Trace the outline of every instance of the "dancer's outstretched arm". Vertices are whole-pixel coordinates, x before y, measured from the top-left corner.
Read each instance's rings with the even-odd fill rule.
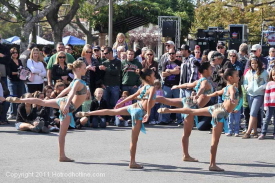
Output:
[[[188,88],[194,88],[196,86],[197,82],[197,81],[192,82],[194,83],[185,83],[181,85],[175,85],[170,89],[174,90],[173,89]]]
[[[217,91],[211,94],[206,95],[209,97],[214,97],[222,95],[224,91],[224,89]]]
[[[137,97],[140,93],[140,89],[141,90],[140,88],[137,92],[129,96],[117,104],[116,103],[115,109],[121,108],[123,104],[129,101],[131,101],[137,98]]]
[[[60,98],[66,95],[70,92],[71,88],[72,87],[68,87],[63,90],[62,91],[56,98]]]

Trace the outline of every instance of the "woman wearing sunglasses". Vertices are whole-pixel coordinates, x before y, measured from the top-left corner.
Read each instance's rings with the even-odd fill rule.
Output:
[[[68,70],[67,69],[67,62],[66,53],[62,51],[61,51],[57,53],[57,55],[55,63],[53,66],[52,71],[52,80],[54,81],[54,85],[59,80],[60,80],[67,86],[69,85],[71,80],[72,80],[68,74],[69,74]]]
[[[149,49],[145,52],[144,57],[145,55],[145,59],[146,60],[142,61],[142,68],[145,69],[150,69],[154,71],[155,73],[155,75],[156,79],[160,79],[160,77],[158,71],[158,62],[154,61],[154,57],[155,55],[153,50],[151,49]]]

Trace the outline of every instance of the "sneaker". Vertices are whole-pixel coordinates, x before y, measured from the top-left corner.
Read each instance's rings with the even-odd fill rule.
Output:
[[[182,127],[183,125],[184,124],[180,123],[179,122],[178,127]]]
[[[6,118],[9,120],[16,119],[16,116],[12,114],[11,114]]]
[[[227,133],[226,136],[232,136],[232,134],[231,133]]]
[[[212,129],[210,129],[209,134],[212,134]]]
[[[239,133],[238,135],[237,133],[233,136],[238,137],[239,137]]]
[[[265,137],[262,133],[258,138],[258,140],[264,140],[265,138]]]
[[[154,121],[150,121],[149,124],[154,125],[157,123]]]

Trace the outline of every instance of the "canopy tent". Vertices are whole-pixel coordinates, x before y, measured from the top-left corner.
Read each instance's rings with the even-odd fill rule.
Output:
[[[49,41],[48,40],[41,38],[43,37],[37,36],[36,37],[36,42],[37,44],[48,45],[52,45],[55,43],[51,41]]]
[[[20,44],[21,41],[19,37],[18,36],[15,36],[11,37],[6,39],[4,39],[10,43],[16,44]]]
[[[66,46],[66,44],[77,45],[85,45],[85,40],[83,40],[73,36],[65,36],[67,37],[63,37],[62,41]]]

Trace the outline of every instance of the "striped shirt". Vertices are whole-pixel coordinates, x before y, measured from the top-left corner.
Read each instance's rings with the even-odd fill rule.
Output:
[[[264,99],[264,108],[267,109],[269,107],[275,107],[275,81],[269,81],[266,86],[265,94]]]

